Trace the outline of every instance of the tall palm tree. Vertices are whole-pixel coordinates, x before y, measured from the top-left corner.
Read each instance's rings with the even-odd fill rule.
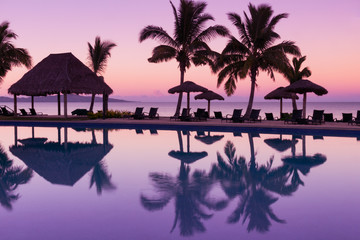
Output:
[[[90,66],[96,75],[97,74],[103,72],[104,72],[108,61],[109,57],[111,57],[110,51],[114,46],[115,48],[116,44],[110,41],[101,41],[101,40],[99,36],[98,35],[95,39],[94,47],[88,41],[88,47],[89,55],[88,57]],[[95,98],[95,94],[92,94],[91,103],[89,110],[89,111],[93,111],[94,102]]]
[[[284,41],[278,44],[273,43],[280,38],[279,34],[274,31],[275,26],[281,19],[286,18],[288,14],[280,14],[273,17],[273,11],[271,6],[265,5],[254,6],[250,2],[249,7],[250,17],[244,12],[245,18],[244,22],[239,15],[235,13],[229,13],[228,18],[239,31],[240,38],[238,39],[231,35],[227,44],[213,69],[214,72],[218,72],[218,87],[225,81],[224,87],[225,91],[228,96],[232,95],[236,89],[236,85],[238,78],[243,79],[249,76],[251,81],[251,87],[248,105],[245,115],[245,118],[249,117],[252,108],[257,77],[260,70],[267,72],[273,80],[275,80],[274,71],[279,71],[288,61],[286,54],[300,55],[300,51],[293,41]]]
[[[284,66],[284,70],[281,71],[284,76],[289,82],[291,84],[306,77],[308,77],[312,74],[310,70],[306,67],[301,70],[300,70],[302,63],[306,60],[306,56],[305,56],[298,58],[294,57],[292,61],[292,65],[288,63]],[[293,109],[297,109],[296,100],[295,94],[293,94],[292,101]]]
[[[10,71],[13,66],[18,66],[23,65],[29,69],[32,65],[32,59],[27,50],[22,48],[17,48],[12,44],[12,40],[16,39],[17,35],[13,31],[9,29],[9,22],[4,22],[0,24],[0,83],[2,82],[7,72]]]
[[[141,42],[147,39],[155,39],[163,44],[154,48],[152,54],[148,61],[153,63],[157,63],[170,60],[175,58],[179,64],[180,72],[180,84],[184,82],[184,75],[186,71],[191,65],[192,62],[195,66],[207,64],[211,64],[208,54],[212,53],[209,47],[205,42],[217,36],[226,36],[229,32],[224,26],[216,25],[205,28],[205,24],[210,20],[215,20],[210,14],[204,13],[207,4],[204,2],[195,2],[191,0],[181,0],[178,11],[170,0],[175,20],[175,27],[173,37],[170,36],[163,28],[151,25],[145,27],[140,33],[139,41]],[[175,115],[179,115],[182,99],[182,94],[180,92],[177,105]]]

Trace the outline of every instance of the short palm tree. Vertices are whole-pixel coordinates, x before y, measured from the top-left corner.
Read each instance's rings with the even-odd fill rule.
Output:
[[[108,61],[109,57],[111,57],[110,51],[114,46],[115,48],[116,44],[112,42],[108,41],[101,41],[100,37],[98,35],[95,39],[94,47],[88,41],[88,47],[89,55],[88,57],[90,66],[96,75],[97,74],[103,72],[104,72],[106,66]],[[89,110],[89,111],[93,111],[94,102],[95,98],[95,94],[92,94],[91,103]]]
[[[170,36],[163,28],[151,25],[145,27],[140,33],[139,41],[141,42],[147,39],[155,39],[162,43],[162,44],[153,49],[152,57],[147,60],[153,63],[157,63],[170,60],[175,58],[179,64],[180,72],[180,84],[184,82],[184,75],[186,71],[191,65],[192,62],[195,66],[207,64],[211,64],[208,57],[211,51],[206,42],[217,36],[226,36],[229,32],[224,26],[216,25],[205,28],[205,24],[210,20],[215,20],[212,16],[204,12],[207,5],[205,2],[196,2],[189,0],[181,0],[178,11],[170,0],[175,20],[175,27],[173,37]],[[179,115],[182,99],[182,94],[180,92],[177,105],[175,115]]]
[[[11,70],[13,66],[23,65],[29,69],[32,65],[32,59],[27,50],[22,48],[17,48],[12,44],[12,40],[16,39],[17,35],[13,31],[9,29],[9,22],[4,22],[0,24],[0,83],[1,83],[7,72]]]
[[[273,80],[275,80],[274,71],[278,71],[289,62],[286,54],[300,55],[300,51],[293,41],[284,41],[275,45],[274,42],[280,38],[279,34],[274,31],[276,24],[282,19],[287,17],[288,15],[284,13],[273,17],[273,11],[271,6],[265,5],[254,6],[250,2],[249,7],[250,17],[244,12],[245,18],[244,22],[239,15],[235,13],[229,13],[228,18],[239,31],[240,36],[239,40],[233,36],[229,36],[229,41],[217,61],[213,71],[218,73],[218,88],[225,80],[224,89],[228,96],[232,95],[236,89],[236,83],[239,78],[243,79],[249,76],[251,81],[251,89],[247,109],[245,114],[245,118],[249,117],[252,108],[257,77],[260,70],[267,72]]]
[[[291,84],[306,77],[310,77],[311,75],[311,71],[306,67],[301,70],[300,70],[302,63],[306,60],[306,56],[305,56],[298,58],[294,57],[292,61],[292,64],[294,65],[286,64],[284,70],[281,71],[284,76],[289,82]],[[294,93],[292,100],[293,109],[297,109],[295,94]]]

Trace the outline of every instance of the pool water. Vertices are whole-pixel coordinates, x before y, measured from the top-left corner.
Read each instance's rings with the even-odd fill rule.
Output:
[[[259,132],[217,132],[180,130],[176,131],[149,129],[87,129],[36,127],[1,127],[0,148],[1,188],[0,203],[1,239],[221,239],[359,239],[360,233],[360,186],[360,139],[356,137],[318,136],[295,134],[267,134]]]

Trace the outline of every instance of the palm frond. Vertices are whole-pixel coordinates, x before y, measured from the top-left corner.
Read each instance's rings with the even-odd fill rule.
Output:
[[[141,42],[147,39],[152,39],[160,41],[162,43],[167,44],[175,48],[179,47],[178,46],[177,42],[169,35],[168,34],[163,28],[155,26],[150,25],[146,27],[140,32],[140,33],[139,41]]]
[[[170,60],[176,57],[177,51],[173,47],[165,45],[161,45],[154,48],[152,53],[152,57],[148,59],[149,62],[156,63]]]

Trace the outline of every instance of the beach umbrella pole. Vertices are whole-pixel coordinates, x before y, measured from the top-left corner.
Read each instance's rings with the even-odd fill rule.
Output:
[[[187,95],[187,116],[191,115],[190,114],[190,92],[188,92]]]
[[[306,118],[306,102],[307,96],[306,91],[303,96],[303,118]]]
[[[210,100],[208,100],[208,117],[210,117]]]
[[[282,112],[283,106],[283,101],[281,97],[280,100],[280,119],[282,114],[283,110]]]

